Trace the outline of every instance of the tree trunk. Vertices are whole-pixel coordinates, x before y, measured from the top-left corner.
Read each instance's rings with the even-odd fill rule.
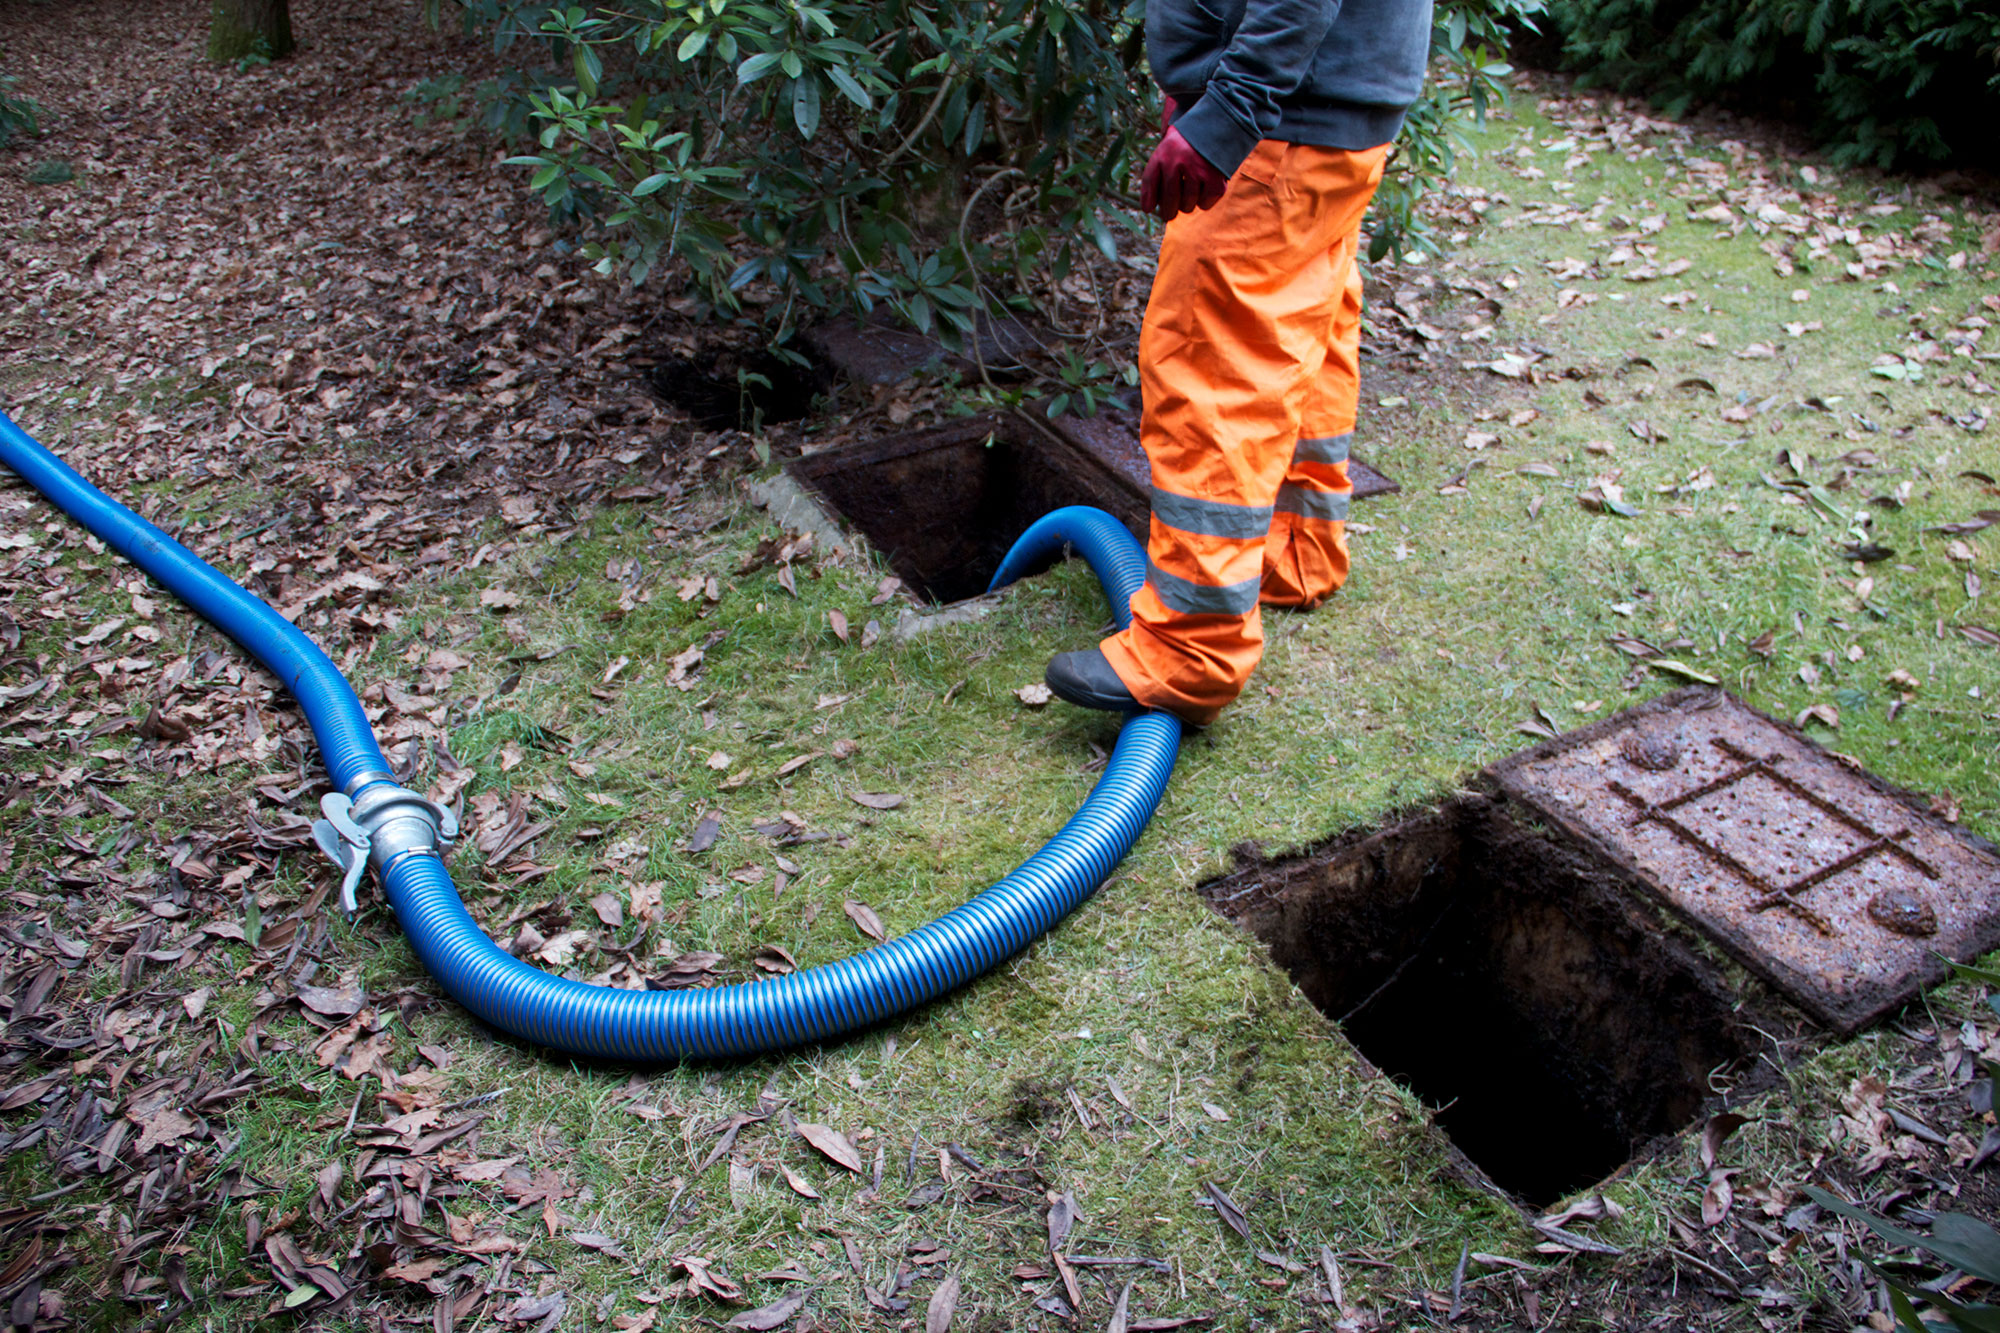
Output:
[[[288,10],[288,0],[212,0],[212,16],[208,52],[210,59],[218,61],[237,61],[249,58],[278,59],[290,54],[295,47]]]

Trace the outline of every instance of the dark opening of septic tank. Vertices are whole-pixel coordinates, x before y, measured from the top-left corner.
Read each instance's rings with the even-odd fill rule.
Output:
[[[936,604],[983,594],[1007,550],[1029,525],[1051,510],[1069,505],[1091,505],[1116,515],[1143,541],[1146,508],[1135,489],[1083,452],[1013,417],[983,417],[842,447],[802,458],[787,469],[865,536],[911,589]]]
[[[687,413],[698,427],[709,430],[742,429],[802,419],[814,411],[817,399],[831,390],[832,376],[815,362],[799,363],[765,350],[744,350],[712,345],[687,356],[675,354],[662,357],[644,370],[649,384],[661,400]]]
[[[1707,961],[1644,913],[1611,866],[1510,814],[1505,801],[1467,798],[1376,832],[1345,837],[1309,856],[1253,865],[1203,887],[1213,904],[1255,932],[1310,999],[1342,1028],[1364,1057],[1426,1102],[1456,1147],[1496,1184],[1537,1209],[1612,1174],[1650,1139],[1685,1128],[1746,1065],[1760,1042]]]

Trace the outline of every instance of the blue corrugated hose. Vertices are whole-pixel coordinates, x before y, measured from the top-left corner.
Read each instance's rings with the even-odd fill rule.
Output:
[[[384,891],[421,960],[449,994],[477,1016],[515,1036],[577,1055],[643,1061],[751,1054],[841,1034],[901,1013],[947,993],[1022,950],[1093,893],[1130,848],[1158,805],[1178,753],[1182,723],[1166,713],[1144,713],[1127,719],[1102,777],[1073,818],[1032,858],[965,904],[915,932],[842,961],[777,978],[719,988],[658,992],[592,986],[541,972],[496,947],[467,913],[440,859],[417,854],[392,861],[382,875]],[[57,505],[246,648],[300,699],[335,787],[356,795],[387,766],[353,692],[332,662],[302,632],[150,523],[106,497],[0,412],[0,459]],[[1015,544],[993,582],[999,588],[1073,545],[1094,568],[1121,626],[1129,621],[1128,600],[1145,579],[1145,555],[1119,521],[1096,509],[1072,506],[1044,516]]]

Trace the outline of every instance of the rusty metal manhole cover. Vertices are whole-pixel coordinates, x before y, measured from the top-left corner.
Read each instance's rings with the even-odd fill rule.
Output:
[[[1964,961],[2000,944],[2000,856],[1986,843],[1921,811],[1886,783],[1849,767],[1796,731],[1719,692],[1695,689],[1674,693],[1503,761],[1492,770],[1502,786],[1635,873],[1643,885],[1819,1020],[1845,1034],[1905,1003],[1944,975],[1939,953]]]
[[[1049,423],[1056,432],[1112,470],[1121,474],[1142,498],[1149,493],[1151,469],[1139,440],[1138,419],[1136,413],[1113,408],[1092,417],[1063,416]],[[1401,491],[1401,486],[1358,455],[1349,459],[1348,476],[1353,489],[1353,501]]]

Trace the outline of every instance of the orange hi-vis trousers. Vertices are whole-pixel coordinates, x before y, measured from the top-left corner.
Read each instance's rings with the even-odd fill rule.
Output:
[[[1360,223],[1382,174],[1388,147],[1351,151],[1266,140],[1244,162],[1213,209],[1182,214],[1167,225],[1138,350],[1143,396],[1142,441],[1150,462],[1152,486],[1148,578],[1131,600],[1132,625],[1100,645],[1114,670],[1139,702],[1205,725],[1239,694],[1263,653],[1260,604],[1309,610],[1343,585],[1349,569],[1344,524],[1351,492],[1345,464],[1357,413],[1361,283],[1357,254]]]

